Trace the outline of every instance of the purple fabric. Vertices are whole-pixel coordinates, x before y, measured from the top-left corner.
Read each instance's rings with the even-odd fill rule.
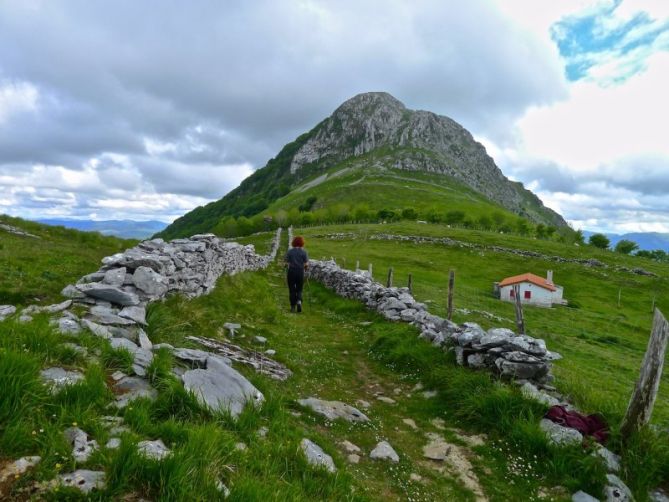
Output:
[[[598,442],[603,444],[608,440],[609,434],[608,426],[604,420],[600,415],[590,415],[586,416],[574,411],[568,411],[562,406],[552,406],[545,415],[546,418],[560,425],[577,430],[585,436],[591,436]]]

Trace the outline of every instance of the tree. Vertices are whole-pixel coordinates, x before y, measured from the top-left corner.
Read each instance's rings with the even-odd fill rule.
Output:
[[[380,220],[384,220],[391,221],[395,219],[397,215],[394,211],[387,209],[383,209],[379,211],[378,210],[377,216]]]
[[[401,214],[403,219],[412,220],[416,220],[418,216],[416,210],[412,208],[406,208],[402,210],[402,214]]]
[[[595,247],[602,249],[607,249],[610,245],[610,239],[603,234],[599,233],[595,233],[589,237],[589,244]]]
[[[580,229],[575,231],[573,235],[573,239],[575,244],[583,245],[585,242],[585,238],[582,230]]]
[[[557,229],[556,227],[550,225],[546,227],[546,235],[549,239],[552,238],[555,233],[556,233]]]
[[[524,236],[529,234],[530,230],[530,227],[527,221],[523,218],[519,218],[516,222],[516,230],[519,234]]]
[[[492,219],[494,223],[496,228],[500,231],[504,225],[505,227],[506,217],[502,212],[496,211],[492,213]]]
[[[443,217],[441,213],[438,209],[433,207],[429,209],[426,215],[426,219],[431,223],[438,223],[442,221]]]
[[[368,205],[366,204],[359,204],[354,207],[353,212],[353,217],[355,221],[361,222],[365,222],[373,217]]]
[[[485,230],[489,230],[492,228],[493,224],[492,219],[486,215],[482,215],[478,220],[477,224],[480,229]]]
[[[465,217],[465,211],[456,210],[454,211],[450,211],[446,213],[445,221],[447,224],[451,224],[455,225],[460,224],[464,221]]]
[[[305,202],[301,204],[298,208],[300,212],[305,212],[310,211],[312,210],[315,203],[317,201],[317,197],[313,196],[311,196],[307,198]]]
[[[623,254],[628,255],[639,248],[638,244],[632,240],[623,239],[616,244],[614,248],[615,252]]]
[[[546,227],[543,223],[539,223],[536,227],[535,229],[536,237],[541,239],[545,239],[547,234],[546,233]]]

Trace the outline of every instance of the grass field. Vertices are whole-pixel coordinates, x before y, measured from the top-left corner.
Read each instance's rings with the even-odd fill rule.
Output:
[[[334,258],[343,266],[354,269],[357,259],[365,270],[371,261],[377,281],[385,282],[388,268],[393,267],[396,284],[402,285],[412,272],[416,298],[429,303],[431,311],[444,316],[449,268],[456,271],[455,306],[473,312],[454,314],[455,321],[473,320],[485,327],[500,326],[514,328],[514,310],[511,304],[501,302],[492,296],[492,283],[506,277],[530,271],[542,276],[549,270],[553,270],[555,283],[562,285],[571,306],[551,308],[527,307],[525,313],[528,334],[545,339],[551,349],[561,353],[565,358],[555,364],[561,389],[571,395],[586,411],[604,411],[614,424],[621,419],[638,373],[649,335],[652,321],[651,307],[654,299],[658,308],[669,314],[669,266],[604,251],[562,245],[558,243],[504,236],[503,246],[535,250],[546,254],[580,258],[594,257],[613,267],[608,269],[594,268],[572,263],[561,263],[477,249],[464,249],[436,244],[366,240],[372,233],[415,234],[448,237],[486,245],[501,243],[499,234],[449,229],[442,225],[420,225],[390,224],[310,228],[302,232],[307,236],[309,253],[315,258]],[[654,416],[654,423],[669,428],[669,375],[664,373]],[[631,267],[641,266],[656,273],[659,277],[640,276],[613,270],[615,265]],[[309,237],[334,232],[355,232],[359,237],[337,240]],[[501,322],[489,320],[481,311],[491,313],[506,320]],[[618,292],[622,299],[618,307]]]
[[[260,410],[249,409],[237,420],[202,409],[171,375],[171,355],[160,352],[149,374],[160,394],[156,402],[138,401],[122,412],[108,407],[113,398],[106,383],[114,370],[128,368],[128,354],[110,350],[104,341],[87,334],[74,338],[55,334],[40,315],[30,324],[0,323],[0,379],[7,383],[0,397],[0,460],[38,454],[44,459],[34,471],[14,483],[13,493],[76,467],[61,432],[75,422],[104,445],[110,434],[100,423],[101,415],[121,415],[129,428],[118,451],[103,449],[82,467],[106,471],[109,483],[96,499],[223,500],[216,483],[223,482],[230,490],[229,500],[360,500],[477,500],[477,492],[494,501],[523,500],[567,500],[578,488],[597,494],[605,481],[602,466],[582,448],[556,448],[548,445],[537,424],[546,407],[524,398],[515,386],[501,384],[488,374],[456,366],[452,356],[416,339],[415,327],[386,321],[357,302],[341,299],[314,282],[305,287],[305,313],[299,316],[288,313],[283,271],[278,264],[265,271],[221,278],[212,294],[189,301],[177,296],[151,306],[148,316],[151,341],[191,347],[186,335],[221,337],[224,322],[240,322],[243,327],[235,342],[252,349],[254,336],[260,335],[294,373],[287,382],[276,382],[242,367],[238,368],[265,394],[266,402]],[[434,245],[349,239],[341,241],[310,237],[330,232],[393,233],[422,231],[433,235],[499,243],[497,234],[457,232],[439,225],[372,225],[307,229],[308,249],[313,258],[334,256],[340,264],[373,263],[376,279],[383,282],[388,265],[395,267],[396,283],[413,273],[416,298],[427,301],[431,311],[442,315],[448,267],[457,269],[456,306],[512,318],[511,306],[497,302],[490,295],[491,283],[523,266],[541,274],[550,265],[567,298],[578,303],[580,308],[526,309],[529,334],[545,337],[549,346],[566,357],[556,364],[557,385],[588,411],[602,411],[615,428],[610,447],[619,452],[620,444],[615,429],[641,359],[650,324],[650,291],[657,289],[659,307],[667,309],[665,280],[486,252]],[[623,478],[643,502],[649,489],[669,481],[669,441],[647,429],[623,453]],[[368,425],[353,425],[327,421],[299,407],[294,400],[313,395],[355,404],[360,398],[370,403]],[[86,381],[54,396],[39,383],[38,370],[56,364],[85,371]],[[312,439],[334,457],[339,472],[334,476],[308,467],[297,446],[303,436]],[[450,443],[459,463],[447,469],[422,457],[428,433],[437,434]],[[135,450],[137,440],[162,438],[175,454],[163,463],[142,461]],[[389,441],[401,456],[397,465],[369,460],[368,453],[380,439]],[[663,380],[654,421],[665,427],[667,415],[667,380]],[[339,442],[346,439],[362,448],[360,464],[350,464]],[[559,244],[520,239],[508,247],[543,246],[545,253],[562,254]],[[262,252],[268,247],[271,233],[242,238]],[[491,322],[480,313],[457,314],[456,321],[476,320],[486,327],[506,323]],[[598,252],[601,261],[629,266],[636,260]],[[611,316],[611,298],[617,301],[617,284],[627,284],[620,308]],[[49,495],[54,500],[82,499],[70,491],[62,490]],[[63,344],[73,341],[88,349],[86,358]],[[34,266],[25,285],[38,284],[41,271]],[[64,282],[75,281],[75,268],[64,271]],[[576,256],[589,256],[590,249],[568,249]],[[427,399],[415,385],[438,393]],[[639,261],[656,272],[662,272],[662,266]],[[394,399],[395,405],[377,400],[378,394]],[[590,286],[588,293],[578,288],[584,279]],[[257,434],[264,426],[269,431],[264,439]],[[244,451],[235,447],[241,441],[248,447]],[[285,233],[279,255],[287,245]]]
[[[134,245],[137,241],[119,239],[91,232],[83,232],[54,226],[50,226],[0,215],[0,222],[21,229],[38,237],[34,238],[19,236],[0,229],[0,304],[25,305],[38,302],[49,303],[63,300],[59,293],[65,285],[99,268],[101,258],[116,253]]]

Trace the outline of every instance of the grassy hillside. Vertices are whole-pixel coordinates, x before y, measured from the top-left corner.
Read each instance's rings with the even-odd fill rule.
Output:
[[[430,310],[444,316],[449,268],[456,271],[455,306],[471,312],[457,312],[454,319],[459,322],[472,319],[486,328],[494,326],[514,327],[514,310],[511,304],[498,301],[492,295],[492,282],[528,271],[544,276],[547,270],[553,270],[555,283],[562,285],[570,306],[551,308],[527,307],[524,312],[529,335],[545,339],[550,348],[563,354],[564,359],[555,363],[560,388],[575,399],[578,404],[590,412],[605,412],[615,424],[621,419],[638,373],[650,332],[653,302],[669,316],[669,266],[648,260],[585,247],[568,246],[553,242],[492,233],[450,229],[442,225],[423,225],[399,223],[386,225],[355,225],[304,229],[311,257],[335,258],[343,267],[354,268],[358,259],[363,269],[373,262],[375,279],[385,283],[389,266],[393,266],[396,285],[405,285],[409,273],[413,274],[415,296],[430,305]],[[482,247],[466,249],[436,244],[370,240],[374,233],[447,237],[478,244]],[[484,249],[491,245],[502,245],[509,248],[532,250],[548,255],[582,259],[597,258],[610,268],[589,267],[574,263],[560,263],[540,258],[532,258]],[[664,373],[653,421],[663,427],[669,427],[669,374]],[[615,266],[640,267],[656,273],[657,277],[642,276],[616,270]],[[355,235],[334,239],[324,237],[329,234],[342,232]],[[487,312],[503,320],[491,320]]]
[[[517,216],[487,199],[473,190],[443,175],[375,167],[375,154],[369,154],[360,158],[342,163],[322,174],[314,176],[300,185],[292,192],[273,203],[265,212],[274,215],[280,210],[291,211],[304,207],[310,197],[317,197],[310,210],[317,212],[321,209],[354,213],[357,207],[373,212],[383,209],[393,210],[398,214],[409,207],[417,212],[418,216],[426,219],[432,215],[444,217],[450,211],[461,211],[474,223],[483,215],[491,218],[493,213],[501,214],[509,224],[515,223]]]
[[[524,398],[514,385],[501,385],[484,372],[475,372],[456,366],[453,357],[417,339],[415,327],[389,322],[355,302],[340,298],[313,282],[306,286],[304,315],[288,314],[283,268],[278,264],[265,271],[221,278],[212,294],[191,301],[175,296],[148,309],[149,335],[152,341],[194,347],[187,335],[221,338],[224,322],[239,322],[243,327],[234,342],[248,348],[257,348],[252,339],[260,334],[294,374],[287,382],[277,382],[243,367],[238,367],[267,397],[262,409],[247,409],[237,421],[204,409],[175,381],[170,354],[161,350],[148,372],[159,393],[157,401],[139,400],[120,412],[109,406],[114,397],[108,388],[112,372],[129,368],[129,354],[110,349],[105,341],[87,334],[71,337],[55,334],[42,316],[25,325],[11,320],[0,323],[0,379],[8,383],[0,397],[0,462],[23,455],[41,455],[44,459],[33,471],[12,481],[12,496],[25,498],[35,484],[76,468],[62,430],[76,423],[103,446],[111,435],[100,419],[108,415],[121,417],[128,429],[118,450],[103,448],[81,467],[106,471],[107,489],[95,495],[95,500],[224,500],[216,485],[221,482],[231,490],[227,500],[255,501],[479,500],[483,494],[490,501],[527,500],[567,501],[577,488],[598,494],[604,481],[603,469],[586,448],[558,448],[548,445],[537,424],[546,407]],[[339,261],[373,260],[378,280],[385,276],[385,264],[395,265],[398,281],[410,270],[414,273],[417,298],[434,300],[429,309],[442,314],[443,276],[450,262],[458,265],[457,303],[479,300],[475,307],[496,308],[478,289],[489,288],[488,273],[502,274],[514,267],[497,256],[469,252],[450,256],[444,247],[361,240],[332,241],[310,236],[334,230],[328,227],[307,231],[311,256],[337,256]],[[574,389],[569,373],[599,367],[599,358],[587,363],[579,351],[590,346],[592,354],[604,347],[608,358],[623,367],[639,353],[640,341],[622,331],[615,336],[634,347],[629,352],[623,343],[607,345],[591,336],[582,339],[557,332],[558,320],[552,319],[555,336],[548,338],[549,347],[564,351],[565,360],[558,363],[559,388]],[[669,445],[647,430],[623,453],[624,477],[641,501],[649,489],[669,478]],[[296,405],[296,399],[313,395],[347,402],[368,401],[369,425],[354,425],[325,420]],[[575,396],[580,403],[603,412],[613,424],[618,416],[617,405],[594,407],[604,402],[613,380],[630,377],[594,372],[590,384]],[[86,380],[52,396],[39,382],[38,370],[56,364],[85,372]],[[308,467],[297,446],[303,437],[311,438],[333,456],[339,471],[333,475]],[[175,452],[166,462],[142,460],[135,449],[138,440],[160,438]],[[452,463],[432,462],[422,456],[432,434],[449,443]],[[369,452],[379,440],[388,440],[401,456],[398,465],[370,460]],[[402,224],[340,227],[334,231],[399,232]],[[604,280],[594,289],[602,302],[577,309],[587,318],[606,303]],[[363,450],[358,464],[350,463],[341,442],[348,439]],[[451,231],[438,225],[403,227],[404,232],[426,229],[437,235]],[[655,423],[662,423],[666,414],[666,381],[664,385]],[[82,500],[69,490],[50,493],[52,500]],[[568,272],[555,266],[557,281],[564,284],[569,299]],[[266,247],[270,234],[251,236],[243,240]],[[86,348],[88,356],[74,351],[67,343],[73,341]],[[625,314],[636,323],[632,307],[623,306]],[[482,241],[494,237],[484,233],[472,234]],[[619,449],[616,431],[609,447]],[[530,330],[539,322],[528,313]],[[390,397],[395,403],[378,400],[378,396]],[[479,319],[475,313],[458,318]]]
[[[0,224],[7,224],[37,237],[28,237],[14,234],[0,228],[0,304],[25,305],[38,302],[50,303],[63,300],[59,294],[64,286],[99,268],[101,258],[116,253],[134,245],[135,241],[106,236],[91,232],[83,232],[62,227],[45,225],[16,218],[0,215]]]

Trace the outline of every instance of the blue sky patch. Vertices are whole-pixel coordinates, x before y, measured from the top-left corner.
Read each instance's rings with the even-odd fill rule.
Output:
[[[658,36],[669,29],[669,21],[659,23],[644,12],[640,12],[629,19],[615,20],[615,12],[622,0],[616,0],[612,5],[602,7],[599,11],[566,17],[552,26],[551,35],[566,63],[565,71],[568,79],[574,81],[587,77],[590,69],[604,59],[608,60],[622,58],[634,50],[654,43]]]

